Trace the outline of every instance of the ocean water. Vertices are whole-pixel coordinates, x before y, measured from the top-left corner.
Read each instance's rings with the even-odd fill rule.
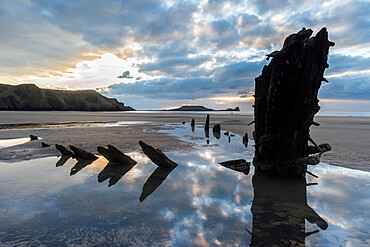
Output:
[[[254,115],[254,111],[144,111],[138,110],[140,111],[124,112],[127,113],[133,113],[131,114],[138,113],[152,113],[171,114],[206,114],[227,115],[233,114],[238,115]],[[319,111],[316,116],[329,116],[348,117],[370,117],[370,112],[341,112]]]
[[[198,125],[193,131],[188,124],[168,124],[163,132],[194,143],[194,149],[165,152],[167,156],[179,165],[173,170],[158,169],[142,152],[127,153],[138,163],[132,168],[107,162],[103,157],[93,162],[78,162],[74,159],[63,160],[60,156],[10,163],[0,163],[0,246],[7,246],[249,246],[287,245],[306,246],[369,246],[370,219],[368,212],[370,201],[370,173],[322,164],[313,167],[309,170],[318,175],[318,179],[309,176],[305,179],[283,179],[254,174],[253,165],[248,175],[220,166],[219,162],[237,159],[253,160],[253,141],[249,140],[248,146],[243,145],[241,136],[228,137],[223,133],[219,136],[207,133]]]

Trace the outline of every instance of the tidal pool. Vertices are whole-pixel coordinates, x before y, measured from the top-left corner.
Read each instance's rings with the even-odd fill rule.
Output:
[[[269,178],[265,176],[254,175],[253,166],[248,176],[223,167],[217,163],[228,160],[241,159],[251,161],[253,154],[253,141],[249,140],[248,149],[243,145],[241,136],[229,137],[221,133],[218,140],[210,131],[208,138],[201,125],[192,131],[189,125],[169,124],[164,132],[194,143],[194,150],[179,150],[165,154],[179,165],[171,171],[160,170],[142,153],[127,153],[138,162],[133,168],[110,164],[102,157],[93,162],[78,162],[74,159],[62,160],[59,156],[12,163],[0,163],[0,245],[21,246],[204,246],[263,246],[275,244],[285,246],[368,246],[370,223],[368,214],[370,189],[368,172],[354,170],[322,164],[309,169],[317,175],[318,179],[308,176],[307,180]]]
[[[27,138],[21,138],[5,139],[0,139],[0,149],[3,148],[9,147],[26,143],[30,141],[30,137],[25,137]]]

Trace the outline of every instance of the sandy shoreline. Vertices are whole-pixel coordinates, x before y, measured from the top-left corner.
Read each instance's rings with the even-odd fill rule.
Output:
[[[139,150],[138,141],[142,140],[152,144],[164,151],[169,151],[180,149],[192,148],[192,144],[180,140],[176,137],[157,132],[164,127],[162,123],[179,123],[183,121],[189,123],[194,116],[196,123],[203,124],[205,120],[205,114],[171,113],[163,113],[105,112],[21,112],[0,112],[0,139],[5,139],[26,137],[32,134],[42,137],[44,142],[49,143],[73,144],[95,153],[98,145],[113,144],[125,152]],[[322,125],[311,129],[311,135],[317,143],[328,142],[334,149],[322,156],[322,162],[335,165],[366,171],[370,171],[369,151],[370,147],[370,118],[366,117],[318,117],[314,119]],[[36,141],[16,146],[0,149],[0,160],[9,162],[13,160],[42,157],[59,154],[54,148],[40,149],[40,142]],[[230,114],[211,114],[211,127],[216,123],[220,123],[223,130],[227,130],[240,135],[248,134],[251,139],[254,125],[246,126],[253,120],[253,116]],[[118,121],[140,122],[122,126],[104,127],[102,123]],[[71,123],[66,129],[62,126],[44,126],[49,123]],[[95,122],[88,125],[79,122]]]

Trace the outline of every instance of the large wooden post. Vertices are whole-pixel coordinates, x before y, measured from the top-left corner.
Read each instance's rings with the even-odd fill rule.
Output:
[[[315,144],[314,148],[309,148],[308,141],[315,142],[310,138],[309,131],[310,126],[314,124],[313,117],[320,110],[317,95],[322,82],[327,80],[323,77],[325,68],[329,66],[327,62],[329,47],[335,44],[328,40],[328,35],[326,28],[322,28],[315,37],[311,37],[312,30],[303,28],[301,31],[286,38],[282,49],[267,55],[267,59],[272,57],[270,64],[264,67],[261,75],[255,79],[255,130],[254,134],[255,144],[255,155],[253,163],[257,172],[264,171],[293,176],[305,176],[307,164],[314,164],[319,162],[319,155],[309,157],[309,153],[316,148],[321,153],[330,149],[330,145],[319,146]]]

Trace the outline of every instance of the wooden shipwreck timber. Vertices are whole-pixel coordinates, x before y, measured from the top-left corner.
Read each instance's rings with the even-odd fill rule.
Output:
[[[322,81],[328,82],[323,76],[325,69],[329,66],[327,62],[329,47],[335,44],[328,40],[328,35],[326,28],[322,28],[315,37],[311,37],[313,30],[303,28],[301,31],[286,38],[282,49],[267,55],[267,59],[272,58],[270,64],[264,67],[261,75],[255,79],[255,105],[254,116],[255,130],[253,134],[255,142],[255,156],[253,162],[257,172],[268,172],[297,177],[305,176],[307,169],[307,165],[314,165],[319,163],[321,154],[331,149],[329,144],[317,145],[310,136],[310,125],[320,125],[314,122],[314,117],[320,108],[317,97]],[[308,146],[309,141],[313,146]]]

